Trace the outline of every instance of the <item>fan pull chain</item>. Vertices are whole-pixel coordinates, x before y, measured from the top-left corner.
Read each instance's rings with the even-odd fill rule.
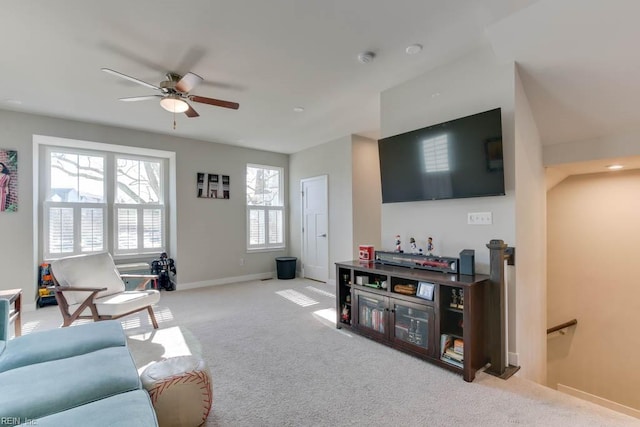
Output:
[[[176,128],[176,125],[175,110],[173,112],[173,130],[177,129]]]

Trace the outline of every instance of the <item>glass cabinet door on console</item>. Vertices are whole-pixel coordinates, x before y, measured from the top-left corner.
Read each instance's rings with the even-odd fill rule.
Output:
[[[355,298],[354,315],[357,315],[356,322],[357,328],[365,332],[376,335],[384,336],[388,336],[388,316],[388,298],[369,293],[355,291]]]
[[[433,355],[435,350],[434,341],[434,321],[435,317],[433,307],[416,304],[392,299],[390,303],[393,316],[393,322],[391,332],[391,337],[398,345],[409,348],[414,351],[428,355]]]

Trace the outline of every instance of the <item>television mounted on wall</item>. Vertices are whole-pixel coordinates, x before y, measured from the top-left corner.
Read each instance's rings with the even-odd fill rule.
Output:
[[[490,110],[378,140],[383,203],[465,198],[505,195],[502,142],[501,108]]]

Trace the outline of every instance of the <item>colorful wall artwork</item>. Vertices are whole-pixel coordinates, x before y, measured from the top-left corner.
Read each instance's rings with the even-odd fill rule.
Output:
[[[16,212],[18,208],[18,168],[17,151],[11,150],[0,149],[0,212]]]

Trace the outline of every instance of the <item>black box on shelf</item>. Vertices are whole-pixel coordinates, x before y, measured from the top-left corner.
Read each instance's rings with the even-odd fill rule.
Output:
[[[460,274],[465,275],[475,275],[475,251],[471,249],[465,249],[460,252]]]

